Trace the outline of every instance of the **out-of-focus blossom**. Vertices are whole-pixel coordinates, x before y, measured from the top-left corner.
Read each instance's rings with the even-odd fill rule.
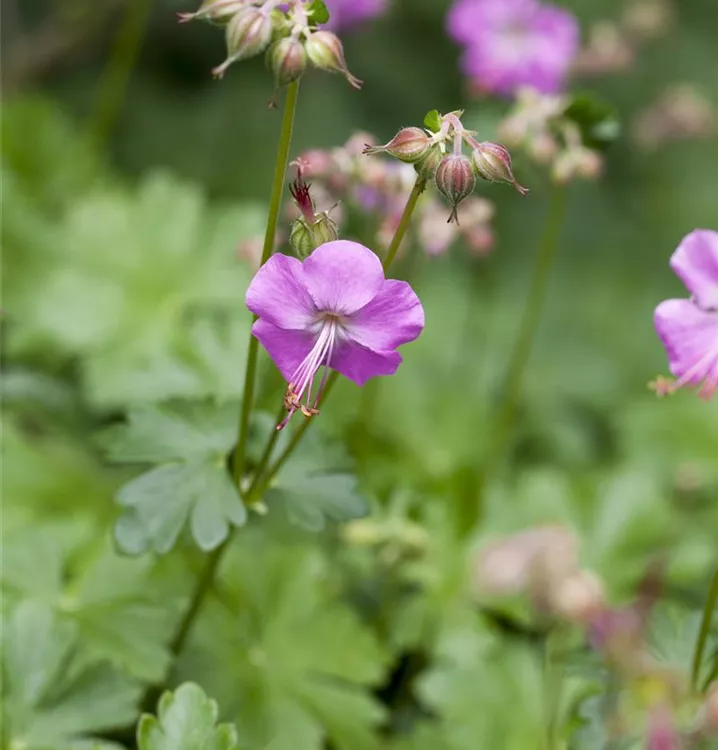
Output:
[[[447,23],[450,35],[464,47],[461,63],[461,68],[475,90],[508,95],[513,95],[521,86],[530,86],[543,93],[554,93],[562,90],[579,47],[579,26],[574,16],[567,10],[535,0],[456,0],[448,15]]]
[[[592,26],[589,31],[587,43],[577,56],[574,66],[576,72],[583,75],[599,75],[621,71],[630,67],[635,57],[635,50],[625,34],[617,24],[610,21],[601,21]]]
[[[532,89],[524,88],[518,94],[516,103],[499,127],[499,134],[509,146],[521,148],[537,163],[549,166],[554,180],[562,185],[576,178],[594,179],[601,174],[604,162],[598,152],[585,146],[578,126],[563,115],[569,101],[561,95],[542,95]]]
[[[671,372],[677,380],[673,381],[665,379],[655,383],[654,387],[659,395],[672,393],[684,386],[697,387],[702,398],[711,398],[718,389],[718,232],[707,230],[696,230],[685,237],[671,258],[671,267],[692,295],[690,299],[671,299],[663,302],[656,308],[654,319],[657,332],[667,352]]]
[[[330,367],[361,386],[372,377],[393,374],[403,360],[396,347],[416,339],[424,328],[424,312],[420,301],[407,282],[385,278],[381,262],[373,251],[355,242],[340,240],[322,244],[302,262],[286,255],[275,254],[258,270],[246,293],[246,306],[258,317],[251,331],[265,348],[288,383],[284,401],[288,416],[276,427],[281,430],[298,409],[307,417],[318,413],[318,407]],[[316,375],[324,367],[324,374],[314,396],[312,391]]]
[[[648,717],[648,724],[646,732],[646,750],[681,750],[684,746],[680,734],[677,729],[675,719],[669,707],[661,704],[653,708]]]
[[[387,10],[389,0],[325,0],[325,4],[330,12],[330,20],[326,27],[335,30],[339,29],[344,30],[354,27],[381,15]]]
[[[669,30],[674,16],[674,9],[671,0],[630,0],[622,15],[621,26],[633,40],[638,41],[652,39],[660,36]]]
[[[700,91],[690,84],[677,84],[671,86],[649,107],[639,114],[633,126],[633,134],[638,144],[647,149],[654,150],[669,142],[712,137],[716,132],[718,120],[715,106]]]

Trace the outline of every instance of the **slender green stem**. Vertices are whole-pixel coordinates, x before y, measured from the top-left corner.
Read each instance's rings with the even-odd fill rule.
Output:
[[[102,74],[90,123],[90,138],[96,150],[101,150],[107,143],[122,108],[131,74],[139,53],[154,0],[127,0],[125,16],[114,43],[109,60]]]
[[[391,266],[408,229],[412,216],[418,200],[426,185],[426,179],[419,176],[414,185],[408,199],[396,230],[388,249],[383,262],[383,266],[385,271]]]
[[[505,387],[490,428],[491,442],[478,483],[478,491],[467,497],[469,502],[462,502],[457,507],[457,531],[461,536],[470,533],[478,520],[486,486],[492,472],[496,469],[512,431],[516,409],[520,397],[524,376],[539,325],[549,279],[558,247],[560,234],[566,212],[566,192],[564,187],[555,187],[551,195],[549,210],[539,244],[537,258],[519,328],[510,357],[505,380]]]
[[[299,80],[288,85],[286,96],[276,159],[269,207],[269,211],[260,265],[266,263],[274,249],[276,232],[280,210],[289,155],[298,94]],[[237,443],[232,458],[233,473],[236,485],[240,486],[244,468],[250,415],[253,406],[258,355],[258,341],[250,332],[241,412]],[[257,321],[255,315],[252,322]]]
[[[559,750],[559,717],[561,706],[561,693],[563,685],[562,675],[563,671],[560,662],[560,647],[562,639],[562,632],[559,626],[555,626],[546,635],[544,646],[544,691],[546,728],[545,745],[545,750]]]
[[[714,612],[718,604],[718,566],[712,577],[704,607],[699,631],[695,647],[692,664],[692,684],[695,691],[700,689],[699,681],[704,652],[710,631]]]

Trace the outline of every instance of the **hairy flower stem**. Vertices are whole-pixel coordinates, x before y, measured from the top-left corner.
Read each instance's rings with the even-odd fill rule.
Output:
[[[712,577],[704,607],[699,631],[695,647],[692,664],[691,681],[694,690],[699,691],[701,688],[699,682],[704,652],[710,631],[714,612],[718,604],[718,566]]]
[[[299,80],[288,85],[286,96],[274,172],[267,223],[260,265],[264,265],[273,252],[278,221],[281,205],[288,162],[298,95]],[[243,394],[237,443],[232,458],[232,469],[236,485],[240,487],[245,465],[246,449],[250,414],[253,406],[259,342],[250,332]],[[253,323],[257,320],[257,316],[253,316]]]
[[[95,149],[99,151],[104,148],[110,136],[122,108],[131,74],[139,53],[153,4],[153,0],[128,0],[124,19],[114,43],[109,60],[102,74],[89,126],[89,137]]]
[[[525,372],[539,325],[549,279],[558,247],[560,234],[566,211],[566,192],[564,187],[555,187],[551,195],[549,210],[539,244],[536,263],[518,332],[513,345],[505,379],[505,389],[496,410],[490,429],[492,440],[480,475],[476,492],[468,493],[457,507],[457,532],[462,536],[469,534],[478,521],[488,480],[500,461],[511,435],[517,406],[520,396]]]

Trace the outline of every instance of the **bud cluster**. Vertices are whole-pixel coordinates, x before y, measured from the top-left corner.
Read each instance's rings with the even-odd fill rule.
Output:
[[[577,125],[564,116],[568,101],[565,97],[558,95],[543,95],[532,89],[522,89],[518,94],[515,105],[507,117],[499,126],[499,134],[508,144],[522,149],[537,163],[549,166],[553,180],[560,184],[565,184],[577,178],[594,179],[600,176],[604,161],[599,153],[585,145]]]
[[[219,0],[204,0],[197,12],[178,14],[181,22],[199,19],[223,26],[226,32],[227,59],[212,71],[215,78],[221,78],[231,64],[266,52],[267,64],[273,75],[276,87],[280,88],[300,78],[310,64],[319,69],[343,74],[349,83],[359,89],[363,83],[348,71],[341,41],[333,32],[319,28],[313,16],[317,13],[317,3],[309,0]]]
[[[369,155],[385,153],[399,160],[413,165],[418,173],[434,183],[437,189],[451,205],[452,209],[448,222],[458,223],[458,206],[474,192],[478,179],[509,183],[522,194],[528,192],[516,180],[513,174],[510,154],[504,146],[490,142],[478,142],[474,137],[476,133],[465,129],[461,123],[459,111],[442,116],[435,114],[440,126],[436,132],[415,127],[402,128],[390,142],[380,146],[366,146],[364,153]],[[469,154],[464,153],[464,145],[468,146]]]
[[[301,155],[292,166],[301,170],[302,179],[311,184],[311,206],[315,216],[331,215],[331,219],[343,236],[354,236],[369,245],[385,247],[389,244],[397,227],[416,176],[414,166],[385,159],[377,155],[362,155],[365,144],[378,142],[371,134],[357,133],[342,146],[328,150],[311,150]],[[494,207],[490,201],[477,196],[468,197],[462,205],[461,226],[446,223],[445,207],[431,188],[417,205],[406,243],[415,243],[431,256],[444,254],[458,238],[472,255],[483,257],[491,251],[494,241],[492,226]],[[297,198],[287,202],[278,238],[280,246],[286,243],[298,220],[307,218]],[[255,267],[261,254],[261,237],[246,239],[238,250],[239,257]]]

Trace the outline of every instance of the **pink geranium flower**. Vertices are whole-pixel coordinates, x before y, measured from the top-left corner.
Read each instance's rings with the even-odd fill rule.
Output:
[[[656,385],[660,394],[670,393],[684,386],[699,387],[699,394],[709,399],[718,389],[718,232],[707,230],[696,230],[685,237],[671,258],[670,265],[692,295],[690,299],[672,299],[662,302],[656,309],[654,318],[656,329],[667,352],[671,372],[677,379],[673,381],[662,380]]]
[[[476,89],[501,94],[514,95],[520,87],[529,86],[543,93],[556,93],[563,89],[572,64],[579,50],[580,38],[578,22],[568,10],[534,0],[456,0],[449,13],[447,23],[450,36],[466,48],[461,61],[462,70]]]
[[[297,409],[307,416],[316,414],[329,369],[334,369],[360,386],[372,377],[394,374],[402,360],[396,348],[417,338],[424,327],[424,312],[419,299],[407,282],[385,278],[381,262],[373,251],[355,242],[339,240],[320,245],[304,262],[278,253],[257,271],[246,294],[246,305],[258,318],[251,331],[267,351],[288,383],[285,403],[288,413],[278,429],[283,428]],[[315,377],[322,366],[324,373],[315,396],[311,394]]]

